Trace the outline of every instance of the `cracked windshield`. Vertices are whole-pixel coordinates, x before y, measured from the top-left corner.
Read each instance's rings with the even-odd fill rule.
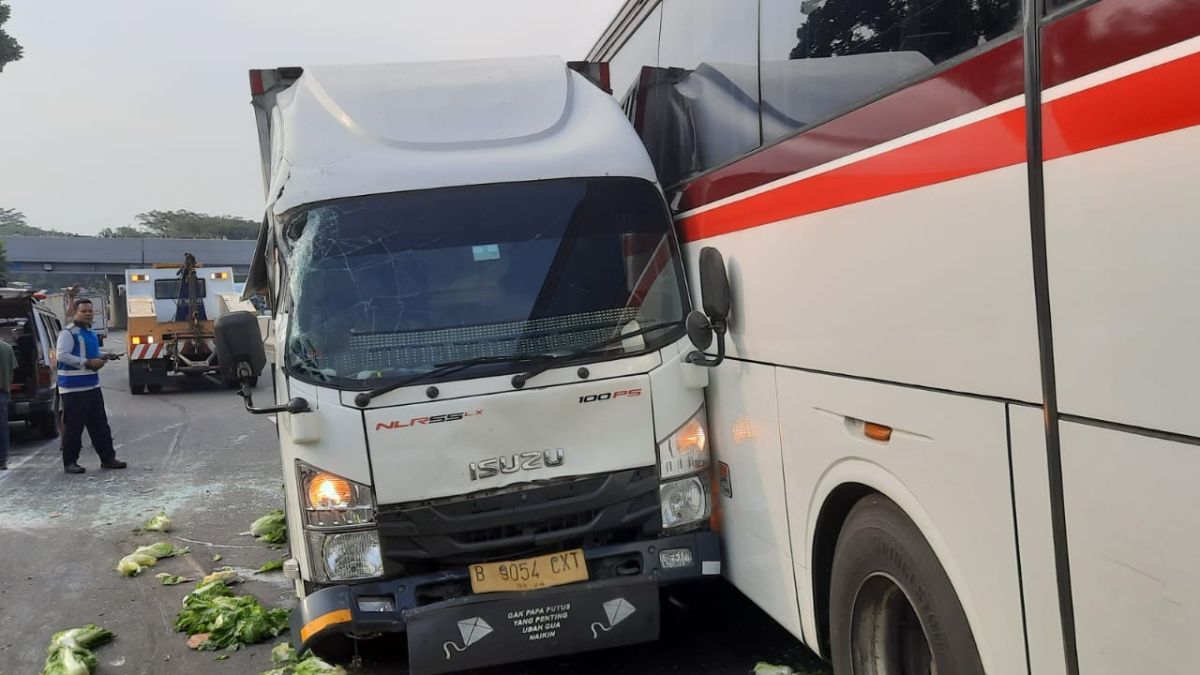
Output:
[[[472,377],[521,369],[521,357],[566,354],[611,337],[657,325],[682,322],[687,304],[678,255],[667,212],[653,184],[640,180],[604,178],[487,185],[358,197],[306,208],[287,219],[292,316],[287,351],[289,369],[307,379],[360,388],[379,386],[391,379],[423,373],[443,363],[482,358],[513,361],[474,369]],[[595,353],[627,353],[658,347],[678,337],[683,328],[630,337]]]

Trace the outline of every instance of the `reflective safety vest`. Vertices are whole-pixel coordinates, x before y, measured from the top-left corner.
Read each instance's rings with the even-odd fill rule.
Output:
[[[98,372],[86,368],[65,363],[59,357],[57,366],[58,374],[57,381],[60,392],[81,391],[99,387],[100,383]],[[82,359],[100,358],[101,352],[98,338],[94,332],[89,329],[74,325],[68,329],[72,336],[74,343],[71,354]]]

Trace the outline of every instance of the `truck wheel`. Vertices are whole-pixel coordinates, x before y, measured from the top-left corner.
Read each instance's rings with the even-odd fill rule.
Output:
[[[130,390],[133,395],[139,395],[144,394],[146,389],[145,385],[141,384],[130,384]]]
[[[59,431],[56,414],[52,411],[39,415],[37,421],[37,425],[40,436],[45,439],[51,439],[59,437]]]
[[[358,641],[344,634],[334,633],[321,639],[311,646],[311,651],[320,658],[333,664],[348,663],[358,651]]]
[[[837,675],[907,675],[911,673],[953,673],[957,675],[983,675],[984,671],[970,626],[947,574],[915,524],[891,501],[878,495],[864,498],[853,507],[838,538],[833,560],[830,599],[831,655]]]
[[[149,393],[156,394],[161,393],[163,389],[163,385],[160,383],[146,385]]]

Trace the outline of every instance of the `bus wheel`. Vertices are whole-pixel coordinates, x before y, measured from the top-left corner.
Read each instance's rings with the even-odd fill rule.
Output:
[[[879,495],[861,499],[852,509],[839,536],[834,555],[830,597],[831,655],[837,675],[903,675],[936,673],[962,675],[983,675],[984,671],[968,621],[946,573],[916,526],[893,502]]]

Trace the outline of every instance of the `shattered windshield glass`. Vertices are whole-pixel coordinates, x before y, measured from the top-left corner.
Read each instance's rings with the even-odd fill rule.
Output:
[[[386,385],[388,380],[427,372],[439,364],[468,359],[498,359],[568,353],[621,332],[629,332],[651,324],[682,321],[688,305],[672,223],[657,190],[650,182],[629,178],[593,178],[470,186],[357,197],[303,208],[285,218],[287,236],[291,243],[288,268],[292,309],[286,353],[288,369],[302,378],[360,390]],[[679,338],[683,328],[625,340],[597,356],[653,349]],[[521,365],[501,362],[472,369],[470,377],[516,371]]]

